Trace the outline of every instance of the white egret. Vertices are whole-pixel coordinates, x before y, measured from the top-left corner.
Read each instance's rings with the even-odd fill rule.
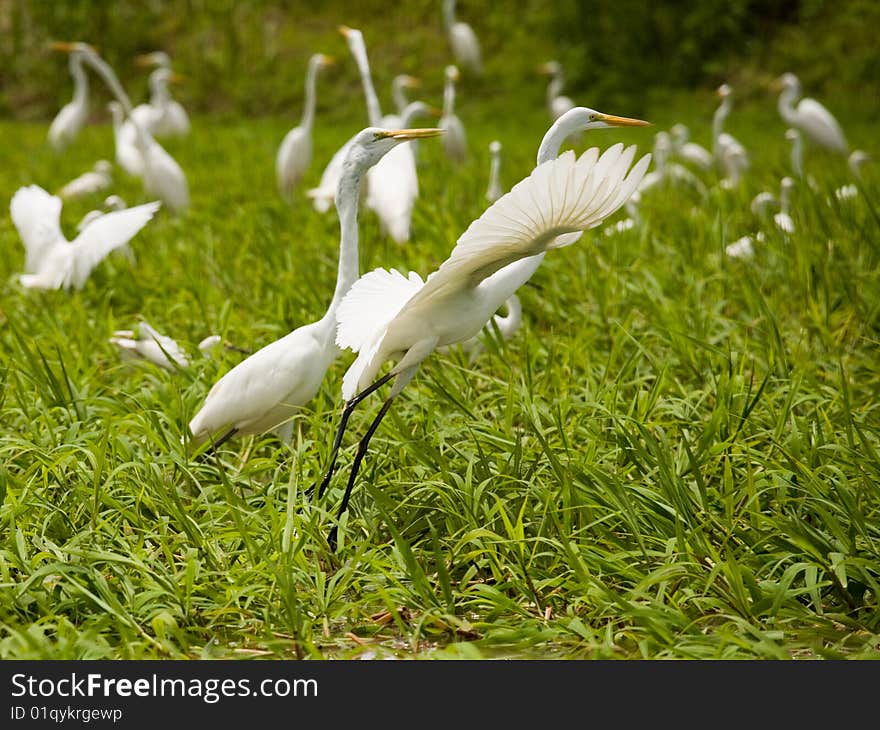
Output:
[[[358,231],[357,222],[360,181],[368,169],[393,147],[407,140],[436,136],[441,130],[430,129],[388,130],[370,127],[356,135],[343,163],[343,172],[336,196],[340,225],[340,251],[336,286],[328,309],[320,320],[300,327],[259,350],[222,376],[210,390],[203,405],[188,424],[193,440],[197,445],[225,429],[225,433],[215,441],[215,448],[234,435],[256,434],[272,431],[284,442],[290,442],[293,426],[291,417],[316,394],[327,370],[341,352],[335,343],[336,313],[343,297],[358,275]]]
[[[189,366],[189,359],[178,343],[170,337],[161,334],[145,321],[140,321],[134,330],[119,330],[115,331],[109,342],[115,345],[128,355],[147,360],[165,369],[172,371]]]
[[[410,75],[405,74],[401,74],[394,77],[392,81],[392,96],[398,115],[402,115],[404,111],[410,102],[406,95],[406,89],[414,90],[421,87],[421,83],[419,79]],[[410,146],[413,146],[411,141]]]
[[[752,200],[750,204],[750,210],[757,218],[764,219],[768,215],[771,208],[778,206],[778,199],[771,193],[764,191],[756,195]]]
[[[110,66],[93,50],[89,51],[83,58],[103,79],[125,112],[129,120],[133,122],[135,133],[134,143],[143,160],[143,168],[141,177],[145,192],[150,196],[155,196],[174,214],[183,213],[189,206],[189,192],[187,180],[181,167],[142,125],[132,117],[132,106],[128,96]],[[119,153],[118,142],[122,133],[121,129],[117,138],[117,157]]]
[[[71,102],[62,107],[51,123],[48,134],[48,139],[55,152],[62,152],[76,137],[88,118],[88,106],[89,86],[88,77],[82,64],[86,53],[94,50],[85,43],[67,43],[57,42],[50,45],[53,50],[62,51],[69,53],[69,71],[74,81],[74,96]]]
[[[276,176],[279,193],[285,198],[289,198],[291,191],[300,181],[311,163],[312,155],[312,132],[316,100],[316,79],[319,71],[332,65],[334,61],[331,57],[317,52],[310,57],[306,74],[304,107],[300,124],[289,131],[283,139],[276,155]]]
[[[80,175],[67,183],[59,190],[58,194],[63,200],[67,200],[82,197],[106,190],[112,185],[112,164],[106,160],[98,160],[92,169]]]
[[[509,340],[518,332],[522,324],[522,305],[518,296],[513,293],[502,306],[506,309],[506,314],[495,313],[488,324],[476,335],[453,346],[438,347],[438,351],[445,352],[456,347],[461,347],[463,351],[469,355],[468,361],[473,363],[482,351],[484,347],[485,338],[491,335],[496,329],[502,340]]]
[[[672,144],[672,153],[686,162],[691,164],[702,170],[711,170],[714,164],[712,154],[704,147],[690,140],[690,131],[684,124],[676,123],[670,129]]]
[[[456,20],[455,14],[456,0],[443,0],[443,11],[444,23],[455,59],[460,64],[477,75],[482,74],[482,62],[480,45],[476,35],[472,28],[468,23]]]
[[[717,88],[717,94],[721,99],[721,103],[713,116],[713,154],[716,164],[723,175],[722,186],[729,189],[735,187],[739,184],[743,173],[749,166],[749,160],[745,148],[731,135],[723,131],[724,124],[732,109],[732,88],[727,84],[723,84]]]
[[[81,289],[94,268],[112,251],[125,245],[153,216],[160,206],[158,201],[106,214],[97,218],[85,227],[73,241],[67,241],[60,228],[61,199],[50,194],[36,184],[20,188],[13,196],[10,205],[11,217],[24,245],[26,254],[25,273],[20,276],[20,283],[27,288],[54,289]]]
[[[173,72],[169,55],[163,51],[158,51],[138,56],[134,61],[141,66],[159,66],[150,75],[149,81],[150,91],[150,105],[156,114],[149,132],[158,137],[183,136],[189,134],[191,125],[188,114],[180,103],[172,98],[168,85],[172,82],[179,82],[183,80],[182,76]]]
[[[788,125],[796,128],[812,142],[826,149],[845,155],[848,150],[848,144],[839,124],[832,114],[821,103],[811,98],[802,98],[795,107],[795,100],[801,96],[801,85],[797,77],[791,73],[785,73],[774,82],[781,90],[778,100],[778,110],[781,117]]]
[[[344,37],[358,67],[366,100],[369,125],[376,127],[384,127],[380,104],[373,83],[364,41],[360,30],[341,25],[337,29]],[[319,212],[323,213],[328,211],[335,199],[344,160],[354,140],[354,136],[346,141],[337,151],[324,169],[318,186],[307,191],[307,196],[312,199],[314,208]],[[365,177],[362,184],[366,187],[368,183]]]
[[[127,205],[123,199],[117,195],[109,195],[103,202],[101,208],[92,210],[86,213],[77,225],[76,229],[79,233],[89,224],[109,211],[126,209]]]
[[[774,216],[774,222],[779,230],[785,234],[792,234],[795,230],[794,222],[790,214],[790,196],[795,184],[794,180],[787,176],[782,178],[780,185],[780,193],[779,200],[780,210]]]
[[[205,358],[212,358],[221,348],[227,350],[248,355],[254,354],[250,350],[236,346],[225,340],[218,334],[213,334],[204,338],[198,343],[197,348]]]
[[[503,195],[503,189],[500,182],[500,171],[502,146],[500,141],[494,140],[489,144],[490,162],[489,181],[485,196],[488,202],[493,203]]]
[[[728,257],[748,260],[754,258],[754,241],[752,236],[745,235],[725,247],[725,252]]]
[[[455,84],[459,77],[459,72],[456,66],[450,65],[445,67],[444,78],[444,92],[443,111],[439,126],[445,133],[443,140],[443,146],[448,158],[457,163],[463,163],[467,156],[466,132],[462,123],[454,111],[455,97]]]
[[[546,103],[549,116],[553,122],[575,106],[571,98],[561,94],[565,81],[563,70],[561,65],[556,59],[542,64],[539,68],[539,72],[550,75],[550,79],[546,92]]]
[[[860,183],[862,179],[861,166],[870,160],[870,156],[862,150],[855,150],[848,156],[848,166],[855,181]],[[835,188],[835,196],[838,200],[842,201],[854,198],[858,195],[858,186],[854,182]]]
[[[130,122],[126,123],[124,109],[118,101],[110,101],[107,107],[111,114],[114,135],[115,157],[117,164],[129,175],[140,178],[143,174],[143,156],[138,148],[136,126]]]
[[[571,150],[556,158],[561,143],[569,134],[583,129],[611,126],[644,126],[645,122],[607,115],[585,108],[575,108],[555,122],[543,139],[538,154],[538,167],[477,219],[459,239],[449,258],[424,281],[413,271],[407,277],[394,270],[377,269],[359,278],[345,297],[338,311],[337,344],[359,353],[344,375],[342,392],[345,404],[326,473],[318,491],[320,498],[330,481],[348,420],[356,405],[393,378],[392,390],[360,442],[338,514],[344,513],[369,441],[397,395],[414,376],[423,360],[438,348],[465,341],[478,334],[501,305],[535,272],[548,250],[571,245],[581,237],[582,231],[596,226],[622,206],[636,188],[651,161],[649,153],[631,168],[636,148],[615,144],[600,156],[598,148],[591,148],[578,159]],[[393,358],[399,362],[384,376],[373,382],[383,364]],[[336,526],[329,535],[331,545],[335,544]]]
[[[653,150],[654,169],[646,174],[639,185],[637,192],[641,195],[664,182],[687,185],[691,187],[703,198],[707,197],[708,191],[700,179],[692,172],[681,164],[670,160],[673,149],[672,139],[669,133],[660,130],[655,136],[655,142]]]

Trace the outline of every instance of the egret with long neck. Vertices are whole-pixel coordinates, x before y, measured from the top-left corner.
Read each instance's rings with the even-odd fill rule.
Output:
[[[74,81],[74,95],[72,100],[61,109],[51,123],[48,135],[48,139],[55,152],[61,152],[74,140],[87,120],[88,112],[89,80],[83,65],[85,55],[91,48],[85,44],[79,43],[75,44],[53,43],[50,47],[54,50],[65,51],[69,52],[69,59],[68,63],[69,71]]]

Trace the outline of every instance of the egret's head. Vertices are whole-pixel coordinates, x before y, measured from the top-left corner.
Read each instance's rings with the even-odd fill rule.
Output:
[[[76,54],[74,53],[97,55],[97,49],[89,44],[82,42],[67,42],[57,41],[49,44],[49,49],[56,51],[65,52],[71,54]]]
[[[112,172],[112,164],[107,160],[101,159],[96,162],[93,168],[94,171],[103,174],[108,174]]]
[[[458,81],[460,77],[460,73],[458,69],[455,65],[449,65],[445,67],[445,78],[450,81]]]
[[[785,131],[784,136],[786,140],[792,143],[800,139],[800,133],[796,129],[790,128]]]
[[[592,129],[615,127],[650,126],[649,122],[638,119],[629,118],[606,114],[590,108],[582,107],[575,107],[558,118],[555,123],[569,128],[571,132]]]
[[[442,115],[442,111],[421,101],[412,101],[404,109],[400,117],[402,126],[407,127],[412,124],[413,120],[419,117],[429,117],[440,118]]]
[[[798,78],[793,73],[787,72],[778,77],[771,85],[771,89],[778,91],[786,89],[791,89],[798,90],[800,87],[800,83]]]
[[[856,149],[848,156],[848,164],[854,175],[858,176],[860,167],[866,162],[871,161],[871,156],[863,150]]]
[[[122,210],[127,207],[126,203],[119,195],[110,195],[103,201],[103,207],[108,210]]]
[[[728,84],[724,83],[719,86],[716,91],[717,95],[723,99],[729,97],[732,93],[732,88]]]
[[[676,123],[669,129],[673,137],[679,140],[687,140],[689,137],[689,130],[687,126],[681,123]]]
[[[491,154],[496,155],[501,153],[502,147],[501,143],[497,140],[493,140],[489,145],[489,150]]]
[[[212,357],[220,348],[223,344],[223,338],[219,335],[215,334],[204,338],[203,340],[198,343],[197,347],[202,354],[206,357]]]
[[[354,165],[361,170],[365,170],[378,162],[386,153],[399,144],[411,140],[418,140],[437,136],[443,133],[441,129],[433,128],[399,129],[394,130],[375,127],[368,127],[356,135],[346,157],[346,165]]]
[[[142,67],[152,67],[157,66],[166,68],[170,68],[171,62],[169,55],[163,51],[157,51],[140,55],[135,58],[135,64]]]
[[[781,187],[783,191],[789,192],[795,187],[795,182],[793,178],[787,176],[782,178],[781,183]]]
[[[417,89],[421,88],[421,81],[417,78],[410,75],[402,74],[395,77],[394,83],[404,88],[411,89]]]
[[[329,67],[335,65],[336,63],[335,59],[327,54],[317,53],[310,58],[310,63],[319,69]]]
[[[538,67],[538,72],[543,74],[550,75],[554,75],[558,74],[561,70],[561,66],[559,62],[555,60],[545,62]]]
[[[107,103],[107,108],[115,122],[121,123],[123,120],[125,115],[123,107],[120,102],[114,100]]]

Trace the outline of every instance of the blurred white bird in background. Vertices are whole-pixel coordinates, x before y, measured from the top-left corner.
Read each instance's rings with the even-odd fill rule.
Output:
[[[711,170],[714,164],[712,154],[704,147],[690,140],[690,129],[682,123],[676,123],[670,128],[672,147],[672,154],[680,158],[685,162],[705,171]]]
[[[51,123],[48,134],[48,139],[55,152],[61,152],[76,138],[88,118],[89,84],[87,73],[83,67],[83,61],[86,53],[94,50],[85,43],[69,43],[57,42],[50,44],[50,49],[69,53],[68,65],[70,73],[74,81],[74,96],[72,100],[62,107]]]
[[[150,99],[149,103],[154,113],[151,126],[148,131],[156,137],[184,136],[189,134],[191,126],[189,116],[181,104],[171,96],[169,83],[180,83],[184,77],[172,71],[170,55],[163,51],[156,51],[136,57],[135,63],[140,66],[158,66],[149,76]]]
[[[546,100],[547,110],[551,120],[554,121],[574,107],[575,105],[571,98],[561,94],[565,82],[564,73],[561,64],[554,59],[539,66],[539,72],[550,76],[546,92]]]
[[[300,124],[289,131],[283,139],[276,155],[276,177],[279,193],[288,200],[292,190],[300,181],[311,163],[312,157],[312,132],[316,101],[316,79],[319,71],[332,65],[334,61],[331,57],[317,52],[310,57],[306,73],[304,106]]]
[[[848,156],[848,166],[853,177],[856,183],[852,183],[846,184],[835,189],[835,197],[840,201],[848,200],[854,198],[858,195],[858,185],[862,180],[861,167],[871,159],[867,153],[861,150],[855,150]]]
[[[721,102],[713,117],[713,156],[716,164],[723,177],[721,184],[723,188],[730,189],[736,187],[741,181],[742,175],[749,165],[748,155],[744,147],[731,135],[723,131],[724,124],[732,109],[732,88],[727,84],[723,84],[717,88],[717,94],[721,98]]]
[[[794,176],[799,179],[803,179],[804,175],[803,156],[803,143],[801,135],[795,128],[790,128],[785,131],[784,138],[791,144],[790,153],[790,163]]]
[[[112,184],[112,164],[106,160],[98,160],[92,169],[75,178],[66,184],[59,190],[58,195],[64,200],[68,200],[87,196],[108,189]]]
[[[455,60],[463,67],[477,75],[482,74],[482,62],[480,45],[476,35],[469,23],[457,20],[455,15],[456,5],[456,0],[443,0],[443,13],[444,23]]]
[[[778,100],[778,110],[781,117],[788,125],[797,129],[809,140],[819,146],[830,151],[845,155],[848,150],[848,145],[842,129],[836,119],[821,103],[811,98],[802,98],[795,107],[795,100],[801,96],[801,85],[797,77],[791,73],[785,73],[777,79],[774,85],[782,89]]]
[[[443,110],[439,126],[445,133],[443,140],[443,146],[447,156],[452,162],[460,163],[464,162],[467,156],[467,148],[465,128],[454,110],[455,102],[455,84],[460,77],[457,67],[453,65],[447,65],[444,72],[444,87]]]
[[[747,260],[754,258],[754,240],[752,236],[747,235],[738,239],[734,242],[726,246],[725,251],[727,255],[732,258],[743,259]]]
[[[117,195],[109,195],[103,202],[101,208],[92,210],[86,213],[76,226],[78,232],[82,231],[88,224],[108,212],[116,210],[123,210],[128,206],[123,199]]]
[[[500,180],[501,153],[502,149],[501,142],[497,140],[493,140],[489,145],[490,165],[488,186],[485,195],[486,201],[493,203],[503,195],[504,191],[501,185]]]
[[[440,129],[390,130],[368,127],[355,136],[348,149],[336,195],[336,203],[340,226],[339,264],[335,289],[328,309],[320,320],[300,327],[254,353],[220,378],[210,390],[200,410],[194,415],[189,424],[193,442],[199,444],[225,429],[225,433],[214,442],[214,449],[234,435],[258,434],[273,431],[285,444],[291,440],[293,428],[291,417],[317,393],[327,370],[340,353],[335,343],[336,313],[342,299],[358,275],[358,204],[361,177],[388,151],[407,140],[436,136]]]
[[[118,101],[110,101],[107,106],[111,115],[114,138],[116,163],[128,174],[134,177],[141,178],[143,174],[143,157],[136,142],[137,132],[134,124],[126,122],[124,109]]]
[[[402,115],[410,102],[406,94],[406,90],[413,90],[421,88],[421,83],[419,79],[410,75],[404,74],[398,74],[392,81],[392,96],[396,110],[398,115]],[[412,141],[409,146],[412,146]]]
[[[10,205],[11,217],[26,250],[25,273],[20,276],[20,283],[27,288],[54,289],[82,289],[95,266],[114,250],[126,244],[153,216],[160,206],[158,201],[119,211],[107,213],[95,219],[85,227],[73,241],[68,241],[63,235],[60,224],[62,201],[35,184],[18,189],[13,196]]]
[[[128,355],[149,361],[165,369],[172,371],[189,366],[189,359],[183,350],[176,341],[169,337],[161,334],[145,321],[140,321],[133,330],[116,330],[108,341],[115,345]]]
[[[791,216],[790,199],[795,183],[791,177],[787,176],[781,179],[779,202],[780,210],[774,216],[774,222],[779,230],[786,234],[792,234],[795,230],[794,222]]]

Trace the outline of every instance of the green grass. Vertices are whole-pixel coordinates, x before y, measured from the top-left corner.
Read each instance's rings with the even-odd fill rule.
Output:
[[[825,202],[833,187],[848,180],[844,163],[810,152],[807,165],[819,191],[799,185],[793,203],[798,232],[788,242],[770,229],[753,262],[726,259],[723,246],[759,227],[747,206],[756,191],[777,189],[788,158],[775,108],[768,102],[736,111],[729,126],[752,152],[753,166],[739,192],[712,190],[708,201],[668,187],[644,197],[644,227],[612,237],[590,232],[573,248],[551,253],[522,295],[525,325],[509,343],[492,342],[472,366],[461,353],[431,356],[377,433],[333,554],[325,544],[353,452],[353,434],[362,433],[378,402],[354,416],[334,487],[320,504],[303,497],[326,465],[348,353],[329,372],[320,395],[297,420],[291,448],[268,436],[228,442],[216,460],[195,461],[180,437],[211,384],[240,358],[200,359],[178,374],[121,358],[106,338],[141,315],[189,349],[213,331],[254,349],[323,314],[335,279],[338,233],[335,216],[320,217],[301,199],[286,207],[274,192],[273,159],[287,120],[195,121],[191,138],[166,145],[188,173],[194,205],[181,220],[162,213],[133,240],[137,265],[112,255],[78,293],[23,291],[17,282],[24,252],[7,213],[0,220],[3,256],[0,319],[0,658],[359,657],[774,658],[880,657],[880,444],[877,409],[880,225],[862,195],[847,206]],[[507,187],[527,173],[546,124],[540,108],[501,114],[463,96],[461,113],[470,134],[472,161],[458,170],[445,163],[438,143],[422,142],[421,190],[410,243],[402,248],[382,238],[372,215],[361,215],[361,265],[432,271],[483,206],[490,139],[504,143],[503,181]],[[106,125],[88,127],[72,150],[57,158],[45,143],[46,126],[3,123],[2,199],[32,181],[53,190],[113,150]],[[359,108],[319,119],[311,185],[338,144],[362,122]],[[683,119],[704,144],[714,103],[707,93],[646,114],[661,128]],[[619,138],[650,148],[653,130],[591,133],[581,144],[607,145]],[[116,191],[132,204],[146,200],[137,184],[117,173]],[[874,131],[856,118],[846,125],[852,142],[866,146]],[[63,222],[68,233],[95,199],[65,206]],[[880,176],[867,166],[864,193],[880,209]]]

